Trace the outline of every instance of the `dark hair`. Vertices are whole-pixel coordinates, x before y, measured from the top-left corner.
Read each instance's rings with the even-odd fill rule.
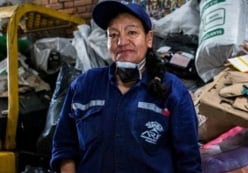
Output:
[[[166,69],[162,59],[158,57],[155,53],[153,49],[149,48],[147,51],[146,58],[146,68],[151,79],[149,83],[148,84],[148,90],[150,94],[159,99],[164,99],[168,91],[168,89],[167,87],[163,85],[163,78],[166,71]]]

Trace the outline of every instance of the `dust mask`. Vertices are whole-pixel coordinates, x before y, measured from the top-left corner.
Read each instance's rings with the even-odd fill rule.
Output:
[[[126,83],[128,82],[132,82],[136,81],[141,80],[142,76],[142,70],[145,64],[146,60],[145,58],[138,64],[137,64],[129,62],[125,62],[117,61],[116,64],[116,70],[117,74],[120,78],[122,82]]]

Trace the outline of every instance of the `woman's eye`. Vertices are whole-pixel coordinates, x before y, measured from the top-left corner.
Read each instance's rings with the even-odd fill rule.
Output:
[[[110,33],[109,36],[111,39],[114,39],[118,37],[118,34],[116,33]]]
[[[132,36],[136,36],[138,33],[137,32],[132,30],[133,31],[128,31],[128,35]]]

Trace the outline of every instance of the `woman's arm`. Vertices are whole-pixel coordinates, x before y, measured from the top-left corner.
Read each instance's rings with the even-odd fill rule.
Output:
[[[74,171],[75,169],[76,162],[79,158],[79,147],[78,149],[79,144],[78,142],[75,121],[74,119],[70,117],[71,109],[71,103],[73,95],[73,90],[70,88],[65,99],[63,106],[61,110],[54,134],[53,139],[52,151],[51,156],[50,165],[53,170],[58,171],[62,170],[61,167],[62,165],[69,169],[70,167],[74,167]],[[71,160],[74,160],[74,163],[72,164]]]
[[[174,105],[174,109],[171,118],[172,138],[172,142],[175,160],[176,172],[181,173],[201,173],[201,161],[198,143],[198,125],[197,118],[194,106],[189,93],[184,90],[179,101]]]

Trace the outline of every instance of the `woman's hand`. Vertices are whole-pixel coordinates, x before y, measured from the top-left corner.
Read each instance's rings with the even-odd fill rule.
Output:
[[[62,162],[61,160],[60,172],[63,173],[76,173],[76,169],[75,162],[72,160],[63,160]]]

